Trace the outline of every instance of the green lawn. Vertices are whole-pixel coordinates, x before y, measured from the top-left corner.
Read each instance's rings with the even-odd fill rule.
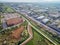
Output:
[[[4,5],[2,7],[2,11],[0,12],[5,13],[11,13],[15,12],[11,7]]]
[[[39,34],[35,31],[33,31],[33,33],[34,35],[32,40],[25,45],[48,45],[47,42],[44,41],[47,40],[50,44],[51,45],[51,43],[40,34]],[[53,45],[53,44],[52,43],[52,45]]]
[[[14,10],[13,9],[9,7],[5,7],[5,11],[6,13],[9,12],[7,13],[14,12]]]

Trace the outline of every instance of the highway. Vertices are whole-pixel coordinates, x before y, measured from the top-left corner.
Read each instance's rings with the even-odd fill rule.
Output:
[[[39,29],[34,25],[33,24],[28,18],[32,19],[29,17],[27,17],[28,15],[22,12],[18,11],[14,10],[21,15],[30,25],[30,26],[36,30],[37,32],[41,34],[51,42],[55,45],[60,45],[57,41],[56,43],[56,40],[52,37],[47,34],[45,33],[47,32],[43,32],[43,31]],[[47,26],[41,23],[37,23],[40,24],[43,26],[46,26],[47,28]],[[48,28],[50,31],[49,27]],[[34,21],[34,20],[33,19],[33,21]]]
[[[55,45],[60,45],[58,42],[57,42],[51,37],[41,30],[36,27],[34,27],[36,26],[32,24],[34,23],[32,23],[28,20],[26,16],[20,13],[18,13],[22,15],[20,16],[24,16],[22,17],[29,23],[31,27],[35,29],[37,32],[41,34],[50,41]]]
[[[34,16],[30,16],[25,13],[21,12],[21,13],[26,15],[27,18],[29,18],[34,21],[39,25],[42,27],[43,27],[47,30],[53,33],[53,34],[57,34],[60,35],[60,31],[59,33],[58,30],[53,29],[50,27],[44,24],[40,21],[39,21],[34,18],[32,17]]]
[[[41,24],[41,26],[48,30],[49,32],[52,32],[53,34],[56,34],[60,36],[60,32],[59,29],[57,27],[56,28],[54,26],[51,26],[51,25],[46,25],[46,24],[44,24],[43,22],[40,21],[40,20],[37,20],[36,18],[33,17],[33,15],[30,16],[28,12],[26,12],[26,10],[23,11],[16,9],[16,8],[12,7],[16,12],[21,12],[22,14],[26,14],[31,19],[39,24]],[[30,13],[32,13],[32,12],[37,13],[32,10],[30,10],[31,12]],[[17,7],[18,8],[18,7]],[[36,14],[37,15],[37,14]],[[53,33],[54,32],[54,33]]]

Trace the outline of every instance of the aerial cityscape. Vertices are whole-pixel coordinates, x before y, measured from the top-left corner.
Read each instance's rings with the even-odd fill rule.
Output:
[[[60,3],[58,2],[59,3],[54,2],[56,3],[52,3],[48,1],[50,3],[38,3],[36,2],[32,3],[34,2],[30,2],[26,1],[28,2],[0,2],[0,45],[60,45]]]

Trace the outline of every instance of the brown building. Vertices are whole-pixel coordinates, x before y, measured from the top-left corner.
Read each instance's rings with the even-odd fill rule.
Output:
[[[23,21],[23,19],[21,18],[14,18],[7,20],[7,25],[10,26],[15,25],[19,23],[22,23]]]

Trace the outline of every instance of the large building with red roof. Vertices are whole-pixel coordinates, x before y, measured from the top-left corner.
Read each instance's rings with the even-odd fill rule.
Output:
[[[10,26],[18,24],[23,22],[23,19],[18,17],[19,18],[12,18],[8,20],[6,20],[7,25]]]

